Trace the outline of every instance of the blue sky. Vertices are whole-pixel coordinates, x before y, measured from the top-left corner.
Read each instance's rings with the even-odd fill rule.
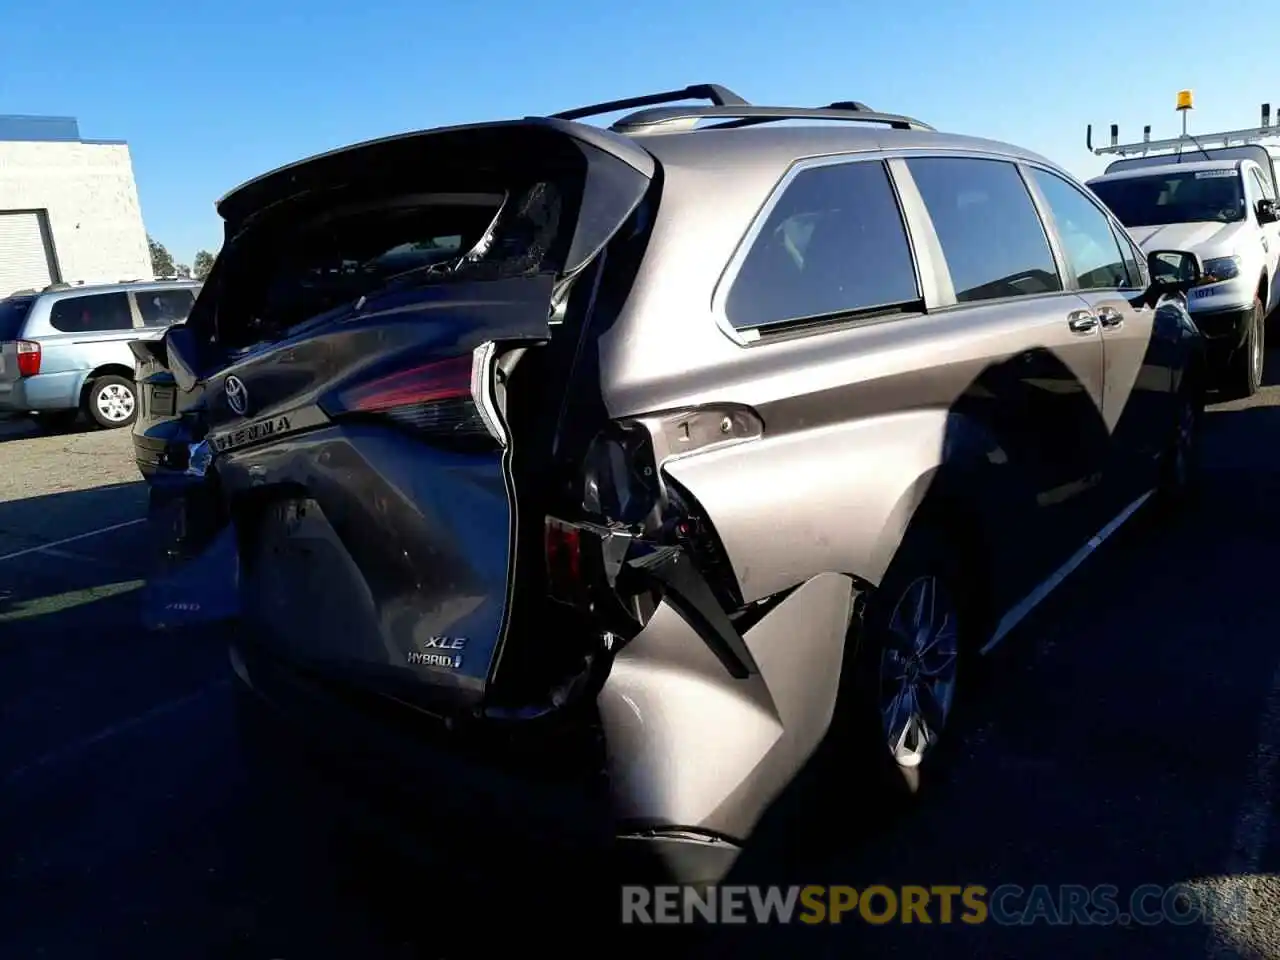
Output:
[[[1242,0],[1207,14],[1203,5],[1177,0],[1081,0],[1067,5],[996,0],[874,3],[676,2],[656,0],[640,4],[433,0],[354,3],[349,0],[182,0],[46,0],[6,5],[0,76],[0,113],[78,116],[83,137],[128,140],[148,231],[188,264],[198,247],[217,248],[222,232],[212,204],[225,190],[271,167],[349,142],[415,128],[549,112],[584,103],[707,81],[722,82],[754,102],[809,104],[856,98],[882,110],[908,113],[943,129],[1009,140],[1041,152],[1083,177],[1104,165],[1084,149],[1087,122],[1105,139],[1108,123],[1120,123],[1122,140],[1140,139],[1143,123],[1152,123],[1154,138],[1178,133],[1175,93],[1188,86],[1197,94],[1191,132],[1254,125],[1264,99],[1280,110],[1280,74],[1274,59],[1250,54],[1248,24],[1256,24],[1258,43],[1272,28],[1275,0]]]

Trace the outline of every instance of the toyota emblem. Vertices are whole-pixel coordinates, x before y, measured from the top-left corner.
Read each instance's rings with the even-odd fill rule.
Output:
[[[248,411],[248,400],[247,389],[242,381],[234,375],[227,378],[224,385],[227,401],[230,407],[237,415],[244,416]]]

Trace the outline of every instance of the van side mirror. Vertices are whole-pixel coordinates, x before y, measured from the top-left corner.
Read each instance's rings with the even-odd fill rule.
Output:
[[[1259,225],[1263,225],[1277,222],[1280,218],[1280,212],[1277,211],[1276,200],[1264,198],[1258,201],[1256,205],[1256,214]]]
[[[1151,277],[1151,284],[1144,298],[1152,307],[1162,296],[1178,293],[1184,294],[1192,288],[1201,283],[1204,274],[1203,265],[1196,254],[1187,251],[1165,250],[1148,252],[1148,264]]]

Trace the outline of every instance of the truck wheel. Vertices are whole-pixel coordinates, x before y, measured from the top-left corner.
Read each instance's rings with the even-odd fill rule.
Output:
[[[1265,353],[1265,325],[1263,321],[1264,308],[1260,296],[1255,294],[1244,342],[1232,358],[1227,377],[1226,390],[1231,397],[1241,399],[1253,396],[1260,388],[1262,384]]]
[[[100,428],[119,428],[131,425],[137,417],[137,400],[136,387],[133,381],[117,375],[106,375],[93,380],[86,394],[85,404],[88,414]]]

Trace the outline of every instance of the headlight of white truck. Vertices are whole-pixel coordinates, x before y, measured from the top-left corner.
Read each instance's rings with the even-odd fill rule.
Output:
[[[1210,283],[1220,282],[1236,278],[1240,272],[1240,258],[1236,256],[1207,259],[1203,263],[1203,282]]]

